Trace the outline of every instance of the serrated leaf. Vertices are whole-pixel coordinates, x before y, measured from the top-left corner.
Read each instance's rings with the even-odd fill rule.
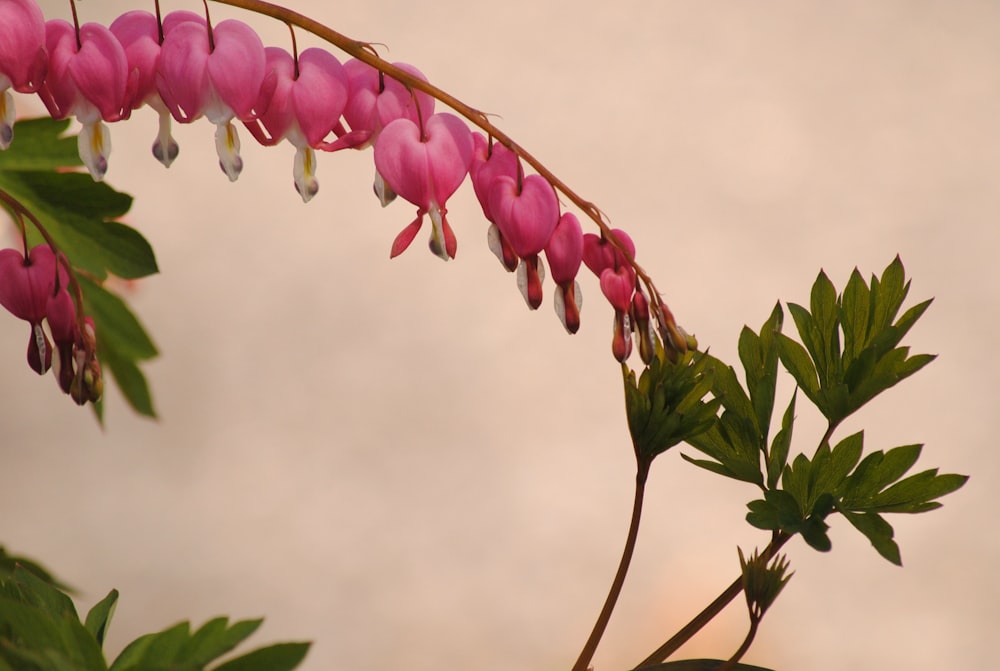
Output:
[[[255,650],[247,654],[228,661],[215,668],[214,671],[290,671],[299,665],[307,653],[311,644],[307,642],[290,642],[277,644]]]
[[[844,350],[843,357],[845,362],[854,361],[862,350],[868,345],[869,326],[871,317],[871,309],[870,290],[856,267],[850,277],[843,293],[841,304],[841,324],[844,334]]]
[[[87,630],[93,637],[97,641],[98,645],[103,645],[111,619],[113,615],[119,594],[117,590],[112,589],[106,597],[95,605],[88,613],[84,623]]]

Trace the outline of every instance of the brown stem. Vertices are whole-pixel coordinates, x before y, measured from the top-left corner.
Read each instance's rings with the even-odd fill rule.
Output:
[[[635,669],[640,669],[663,662],[714,618],[738,595],[742,592],[742,574],[712,602],[686,625],[667,641],[638,664]],[[788,534],[779,532],[774,534],[771,542],[760,555],[769,559],[792,537]]]
[[[506,134],[490,122],[486,114],[470,106],[434,85],[417,78],[375,54],[369,43],[352,39],[306,16],[289,9],[261,0],[212,0],[219,3],[240,8],[276,19],[303,29],[330,43],[351,56],[398,80],[409,88],[420,90],[446,105],[510,149],[596,223],[602,233],[625,257],[647,289],[659,320],[670,336],[663,345],[684,351],[685,339],[679,334],[671,312],[664,303],[652,279],[636,262],[633,256],[613,233],[606,217],[597,206],[581,197],[544,165]]]
[[[641,514],[645,485],[652,459],[637,456],[637,470],[633,510],[624,550],[607,598],[590,635],[573,667],[573,671],[586,671],[591,661],[606,628],[623,586],[636,543]]]

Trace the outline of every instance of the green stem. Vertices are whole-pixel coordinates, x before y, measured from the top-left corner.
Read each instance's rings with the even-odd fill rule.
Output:
[[[749,631],[743,642],[731,658],[717,668],[716,671],[731,671],[738,663],[750,648],[757,632],[760,620],[760,618],[752,615],[751,617]]]
[[[635,667],[636,670],[663,662],[714,618],[738,595],[742,592],[742,574],[712,602],[686,625]],[[777,552],[792,536],[784,533],[779,532],[774,534],[771,542],[765,549],[761,555],[769,559],[774,556]]]
[[[573,667],[573,671],[586,671],[591,661],[605,630],[622,589],[635,547],[641,514],[645,485],[652,459],[637,456],[637,469],[634,500],[631,520],[625,545],[618,569],[606,600],[589,637]]]

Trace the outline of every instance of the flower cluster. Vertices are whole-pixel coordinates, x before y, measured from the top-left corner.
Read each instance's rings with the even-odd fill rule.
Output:
[[[28,365],[41,376],[53,367],[60,388],[78,403],[95,402],[101,397],[103,386],[101,367],[96,356],[96,340],[93,321],[88,317],[81,318],[75,301],[68,291],[69,277],[57,255],[48,244],[35,246],[25,255],[14,249],[0,249],[0,304],[16,317],[29,322],[31,328],[27,351]],[[48,333],[42,327],[43,320],[48,324]],[[57,356],[53,356],[53,340]]]
[[[552,304],[567,331],[574,334],[580,326],[581,289],[575,278],[583,263],[597,276],[603,293],[614,309],[613,354],[620,362],[629,358],[634,333],[644,362],[654,356],[657,329],[670,350],[683,352],[688,340],[654,293],[654,318],[634,261],[635,249],[627,235],[602,227],[602,235],[584,234],[577,216],[562,210],[553,184],[540,174],[526,174],[517,150],[471,129],[457,114],[435,111],[435,98],[410,85],[427,81],[418,69],[396,62],[397,79],[359,59],[342,62],[318,47],[292,53],[278,47],[266,47],[250,26],[231,18],[214,25],[205,17],[188,11],[174,11],[163,17],[139,10],[126,12],[107,27],[90,22],[78,27],[59,19],[45,21],[34,0],[0,0],[0,88],[3,92],[0,147],[7,147],[13,135],[13,101],[6,89],[38,93],[53,118],[75,117],[83,127],[78,139],[81,159],[95,180],[103,179],[111,147],[107,123],[127,119],[132,111],[147,104],[159,114],[159,128],[151,153],[168,168],[180,151],[171,134],[171,122],[190,123],[203,117],[216,126],[215,141],[221,169],[235,181],[243,168],[237,122],[246,127],[256,141],[269,146],[286,140],[296,148],[293,170],[294,186],[305,202],[317,194],[316,152],[373,147],[376,195],[384,207],[398,196],[417,207],[415,218],[394,238],[390,257],[406,250],[429,217],[431,252],[445,260],[456,257],[457,239],[447,217],[447,202],[468,176],[489,225],[488,243],[505,268],[516,275],[517,284],[531,310],[542,304],[546,261],[556,287]]]

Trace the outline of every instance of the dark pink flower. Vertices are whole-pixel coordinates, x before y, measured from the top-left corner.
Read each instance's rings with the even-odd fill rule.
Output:
[[[544,277],[544,267],[538,256],[548,242],[559,220],[559,203],[552,185],[539,175],[530,175],[520,180],[506,175],[498,175],[493,179],[489,189],[488,206],[500,233],[517,256],[524,261],[517,269],[518,285],[530,309],[537,309],[542,301],[542,281]]]
[[[74,116],[84,126],[77,139],[81,158],[95,180],[102,180],[107,169],[107,159],[111,151],[110,135],[102,121],[114,122],[125,118],[130,110],[127,105],[130,98],[128,64],[124,50],[117,38],[106,27],[93,23],[84,24],[78,31],[70,24],[60,19],[46,22],[46,46],[49,58],[47,76],[38,93],[51,115],[58,119]]]
[[[519,259],[496,225],[489,204],[489,190],[496,177],[505,175],[516,179],[520,169],[517,155],[505,146],[498,143],[491,143],[480,133],[474,133],[474,155],[470,170],[470,177],[476,195],[486,218],[490,223],[488,234],[489,249],[495,254],[507,270],[512,272],[517,269]]]
[[[13,98],[7,89],[25,93],[34,93],[43,82],[47,66],[47,57],[45,49],[45,26],[43,14],[34,0],[0,0],[0,150],[8,148],[13,136],[13,128],[16,112]]]
[[[580,327],[580,308],[582,304],[582,294],[578,283],[575,279],[581,265],[584,246],[582,228],[578,219],[574,214],[567,212],[562,214],[544,250],[550,268],[552,279],[557,285],[554,304],[557,315],[569,333],[575,333]]]
[[[16,317],[30,323],[31,329],[28,350],[28,361],[31,368],[41,375],[50,368],[52,357],[52,346],[41,324],[47,313],[50,298],[56,293],[57,269],[57,259],[48,245],[40,245],[33,248],[26,259],[19,251],[12,249],[0,249],[0,304]],[[65,271],[59,268],[60,287],[65,287],[66,278]]]
[[[380,133],[374,149],[375,166],[393,191],[418,207],[417,218],[398,235],[393,244],[390,256],[395,257],[407,248],[421,228],[424,213],[430,215],[433,227],[430,242],[430,250],[444,260],[455,257],[457,241],[446,217],[446,201],[457,189],[465,178],[472,158],[473,144],[471,132],[461,119],[449,113],[440,113],[429,117],[421,126],[406,118],[400,118],[387,125]]]
[[[266,78],[269,82],[265,88],[267,99],[258,104],[258,108],[267,110],[255,120],[245,124],[258,141],[265,145],[273,145],[286,138],[297,149],[293,170],[296,189],[306,203],[318,190],[318,183],[314,176],[316,161],[314,148],[332,146],[324,140],[337,125],[347,103],[349,85],[347,73],[339,61],[329,52],[316,48],[307,49],[300,54],[297,63],[286,50],[270,46],[266,50]]]

